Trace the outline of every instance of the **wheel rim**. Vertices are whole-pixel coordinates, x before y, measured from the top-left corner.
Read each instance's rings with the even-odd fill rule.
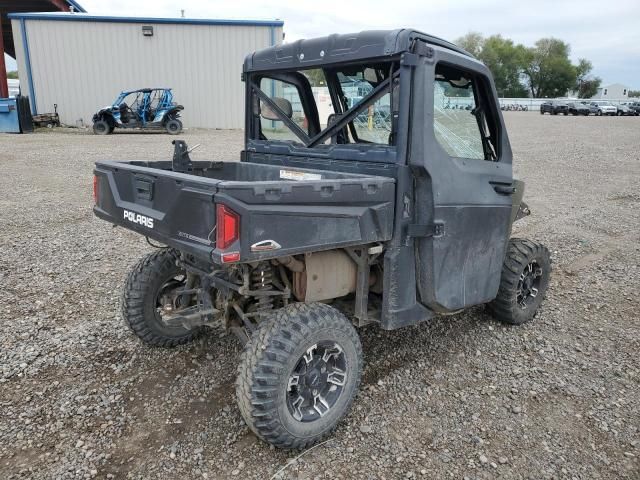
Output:
[[[156,295],[155,308],[157,317],[162,324],[166,325],[163,318],[172,314],[177,310],[188,306],[189,300],[188,295],[181,295],[177,294],[179,290],[183,290],[186,284],[186,274],[178,274],[171,277],[161,284]]]
[[[346,358],[342,347],[334,342],[326,341],[312,345],[298,360],[289,378],[287,386],[287,405],[289,412],[296,421],[303,422],[313,422],[327,415],[338,401],[344,389],[347,379],[347,371]]]
[[[523,309],[525,309],[534,302],[538,295],[543,273],[542,267],[534,260],[527,265],[520,277],[517,288],[517,304]]]
[[[168,125],[170,131],[174,132],[178,130],[179,128],[179,124],[178,126],[177,122],[171,121]]]
[[[96,125],[96,129],[99,133],[103,133],[107,131],[107,125],[103,123],[99,123]]]

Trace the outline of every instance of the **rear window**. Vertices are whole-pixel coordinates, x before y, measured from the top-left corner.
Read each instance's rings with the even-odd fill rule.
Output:
[[[329,69],[314,69],[273,73],[251,76],[250,83],[253,95],[253,109],[252,138],[256,140],[275,140],[293,144],[298,147],[314,147],[328,144],[393,145],[393,115],[397,110],[397,99],[399,92],[399,71],[397,62],[384,62],[340,67]]]

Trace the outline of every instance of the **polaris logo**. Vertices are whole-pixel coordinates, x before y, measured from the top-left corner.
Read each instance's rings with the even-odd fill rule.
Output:
[[[123,210],[124,218],[129,221],[146,227],[152,229],[154,225],[154,219],[152,218],[126,210]]]

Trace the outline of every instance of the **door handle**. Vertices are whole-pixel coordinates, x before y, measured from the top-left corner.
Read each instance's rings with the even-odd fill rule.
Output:
[[[500,185],[494,185],[493,187],[496,192],[503,195],[512,195],[516,192],[516,188],[512,186]]]

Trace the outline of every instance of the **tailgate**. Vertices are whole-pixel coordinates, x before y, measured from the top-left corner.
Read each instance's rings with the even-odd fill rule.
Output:
[[[242,182],[224,181],[218,184],[215,202],[226,206],[237,215],[239,223],[239,239],[227,249],[218,248],[212,253],[215,263],[224,263],[223,254],[233,252],[242,263],[297,254],[387,241],[391,239],[393,228],[395,193],[395,182],[394,178],[344,174],[344,178],[289,181]],[[280,176],[287,173],[301,173],[299,168],[291,171],[281,169]],[[315,171],[318,176],[325,175],[323,171]]]
[[[95,200],[94,213],[99,217],[116,225],[122,226],[163,243],[199,256],[210,258],[214,243],[215,207],[213,200],[219,180],[181,173],[134,165],[123,162],[105,161],[96,163],[95,173]]]

